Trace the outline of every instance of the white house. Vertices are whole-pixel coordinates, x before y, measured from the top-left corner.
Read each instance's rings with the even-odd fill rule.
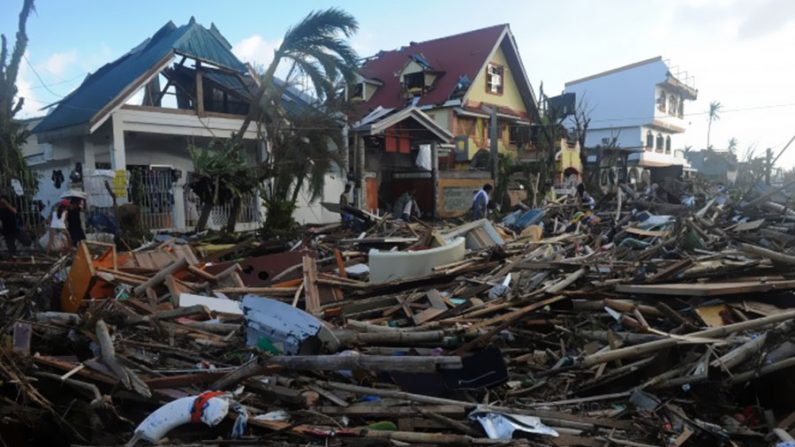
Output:
[[[192,20],[179,27],[170,22],[130,51],[88,76],[78,88],[60,101],[48,115],[31,123],[34,136],[24,150],[28,162],[39,175],[39,191],[37,197],[49,209],[63,193],[71,188],[70,175],[73,171],[82,171],[81,187],[88,195],[88,204],[95,210],[110,207],[110,197],[105,188],[105,180],[111,184],[122,204],[129,199],[140,206],[146,225],[153,230],[188,230],[197,222],[200,204],[187,186],[194,167],[189,149],[193,146],[207,146],[213,140],[226,139],[239,130],[246,115],[257,80],[248,66],[235,57],[228,42],[212,24],[208,29]],[[328,194],[313,203],[303,200],[295,217],[303,223],[326,223],[339,220],[339,216],[323,210],[320,201],[336,202],[344,186],[344,175],[338,172],[327,175]],[[254,229],[260,225],[264,211],[258,196],[253,194],[244,202],[237,229]],[[264,145],[259,143],[256,127],[251,125],[243,136],[243,155],[252,165],[266,157]],[[210,218],[210,227],[218,227],[226,221],[230,205],[217,206]],[[303,104],[301,94],[288,88],[284,93],[286,101]]]
[[[579,104],[589,114],[590,122],[586,136],[586,148],[614,147],[631,152],[627,163],[645,168],[676,166],[688,166],[682,150],[681,136],[687,129],[689,123],[686,118],[687,102],[697,99],[697,91],[694,86],[693,78],[671,66],[669,62],[659,56],[565,83],[565,93],[575,93]]]

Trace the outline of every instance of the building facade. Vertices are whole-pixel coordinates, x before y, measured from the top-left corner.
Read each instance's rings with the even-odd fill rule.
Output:
[[[616,149],[624,153],[630,166],[649,168],[680,166],[687,168],[688,163],[683,152],[682,134],[688,129],[687,103],[697,98],[697,92],[692,78],[677,69],[660,56],[565,83],[565,93],[576,93],[578,106],[591,119],[586,136],[586,149],[605,148]]]

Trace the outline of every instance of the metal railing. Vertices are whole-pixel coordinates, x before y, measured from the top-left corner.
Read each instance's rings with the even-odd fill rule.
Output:
[[[240,208],[237,220],[237,224],[258,224],[262,222],[262,216],[260,212],[259,199],[256,193],[251,193],[244,197]],[[186,185],[184,189],[184,199],[186,226],[193,227],[198,223],[199,218],[202,208],[202,204],[199,198],[189,187],[191,180],[192,173],[188,173],[187,178]],[[226,224],[232,210],[232,203],[225,203],[223,204],[214,206],[210,214],[207,225],[210,229],[220,229]]]
[[[29,232],[33,235],[38,236],[44,233],[48,226],[47,220],[42,213],[46,210],[43,202],[34,199],[34,192],[38,183],[35,173],[28,177],[23,176],[7,178],[0,172],[0,195],[8,196],[12,205],[16,208],[21,221],[21,225],[22,229]],[[22,195],[18,195],[19,187],[21,187]]]

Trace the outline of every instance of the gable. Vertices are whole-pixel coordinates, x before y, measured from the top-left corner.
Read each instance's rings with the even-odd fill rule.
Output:
[[[527,107],[517,84],[517,74],[511,67],[501,46],[496,48],[482,68],[478,73],[465,98],[469,103],[484,103],[496,105],[509,108],[514,111],[524,114],[528,113]],[[502,93],[497,94],[487,91],[487,71],[490,63],[502,67],[503,71],[502,80]]]

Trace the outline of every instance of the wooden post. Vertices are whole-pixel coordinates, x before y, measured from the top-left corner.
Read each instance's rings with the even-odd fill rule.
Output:
[[[640,356],[646,354],[673,347],[680,343],[682,339],[678,338],[666,338],[664,339],[604,352],[600,352],[587,356],[582,360],[581,365],[587,367],[616,360]],[[721,327],[704,330],[686,335],[687,338],[699,338],[704,339],[718,337],[724,337],[733,333],[754,329],[773,324],[789,320],[795,318],[795,310],[791,310],[766,317],[732,324]]]
[[[186,268],[188,264],[186,257],[181,257],[170,264],[151,278],[133,289],[134,295],[138,296],[144,293],[147,288],[155,286],[165,281],[166,277],[179,270]]]
[[[203,116],[205,113],[204,102],[203,85],[203,81],[201,65],[201,61],[196,61],[195,65],[196,77],[195,84],[196,82],[196,96],[195,101],[196,111],[199,116]]]
[[[440,203],[438,195],[439,193],[439,176],[438,153],[438,145],[435,141],[431,143],[432,180],[432,216],[435,220],[438,216],[438,204]]]

